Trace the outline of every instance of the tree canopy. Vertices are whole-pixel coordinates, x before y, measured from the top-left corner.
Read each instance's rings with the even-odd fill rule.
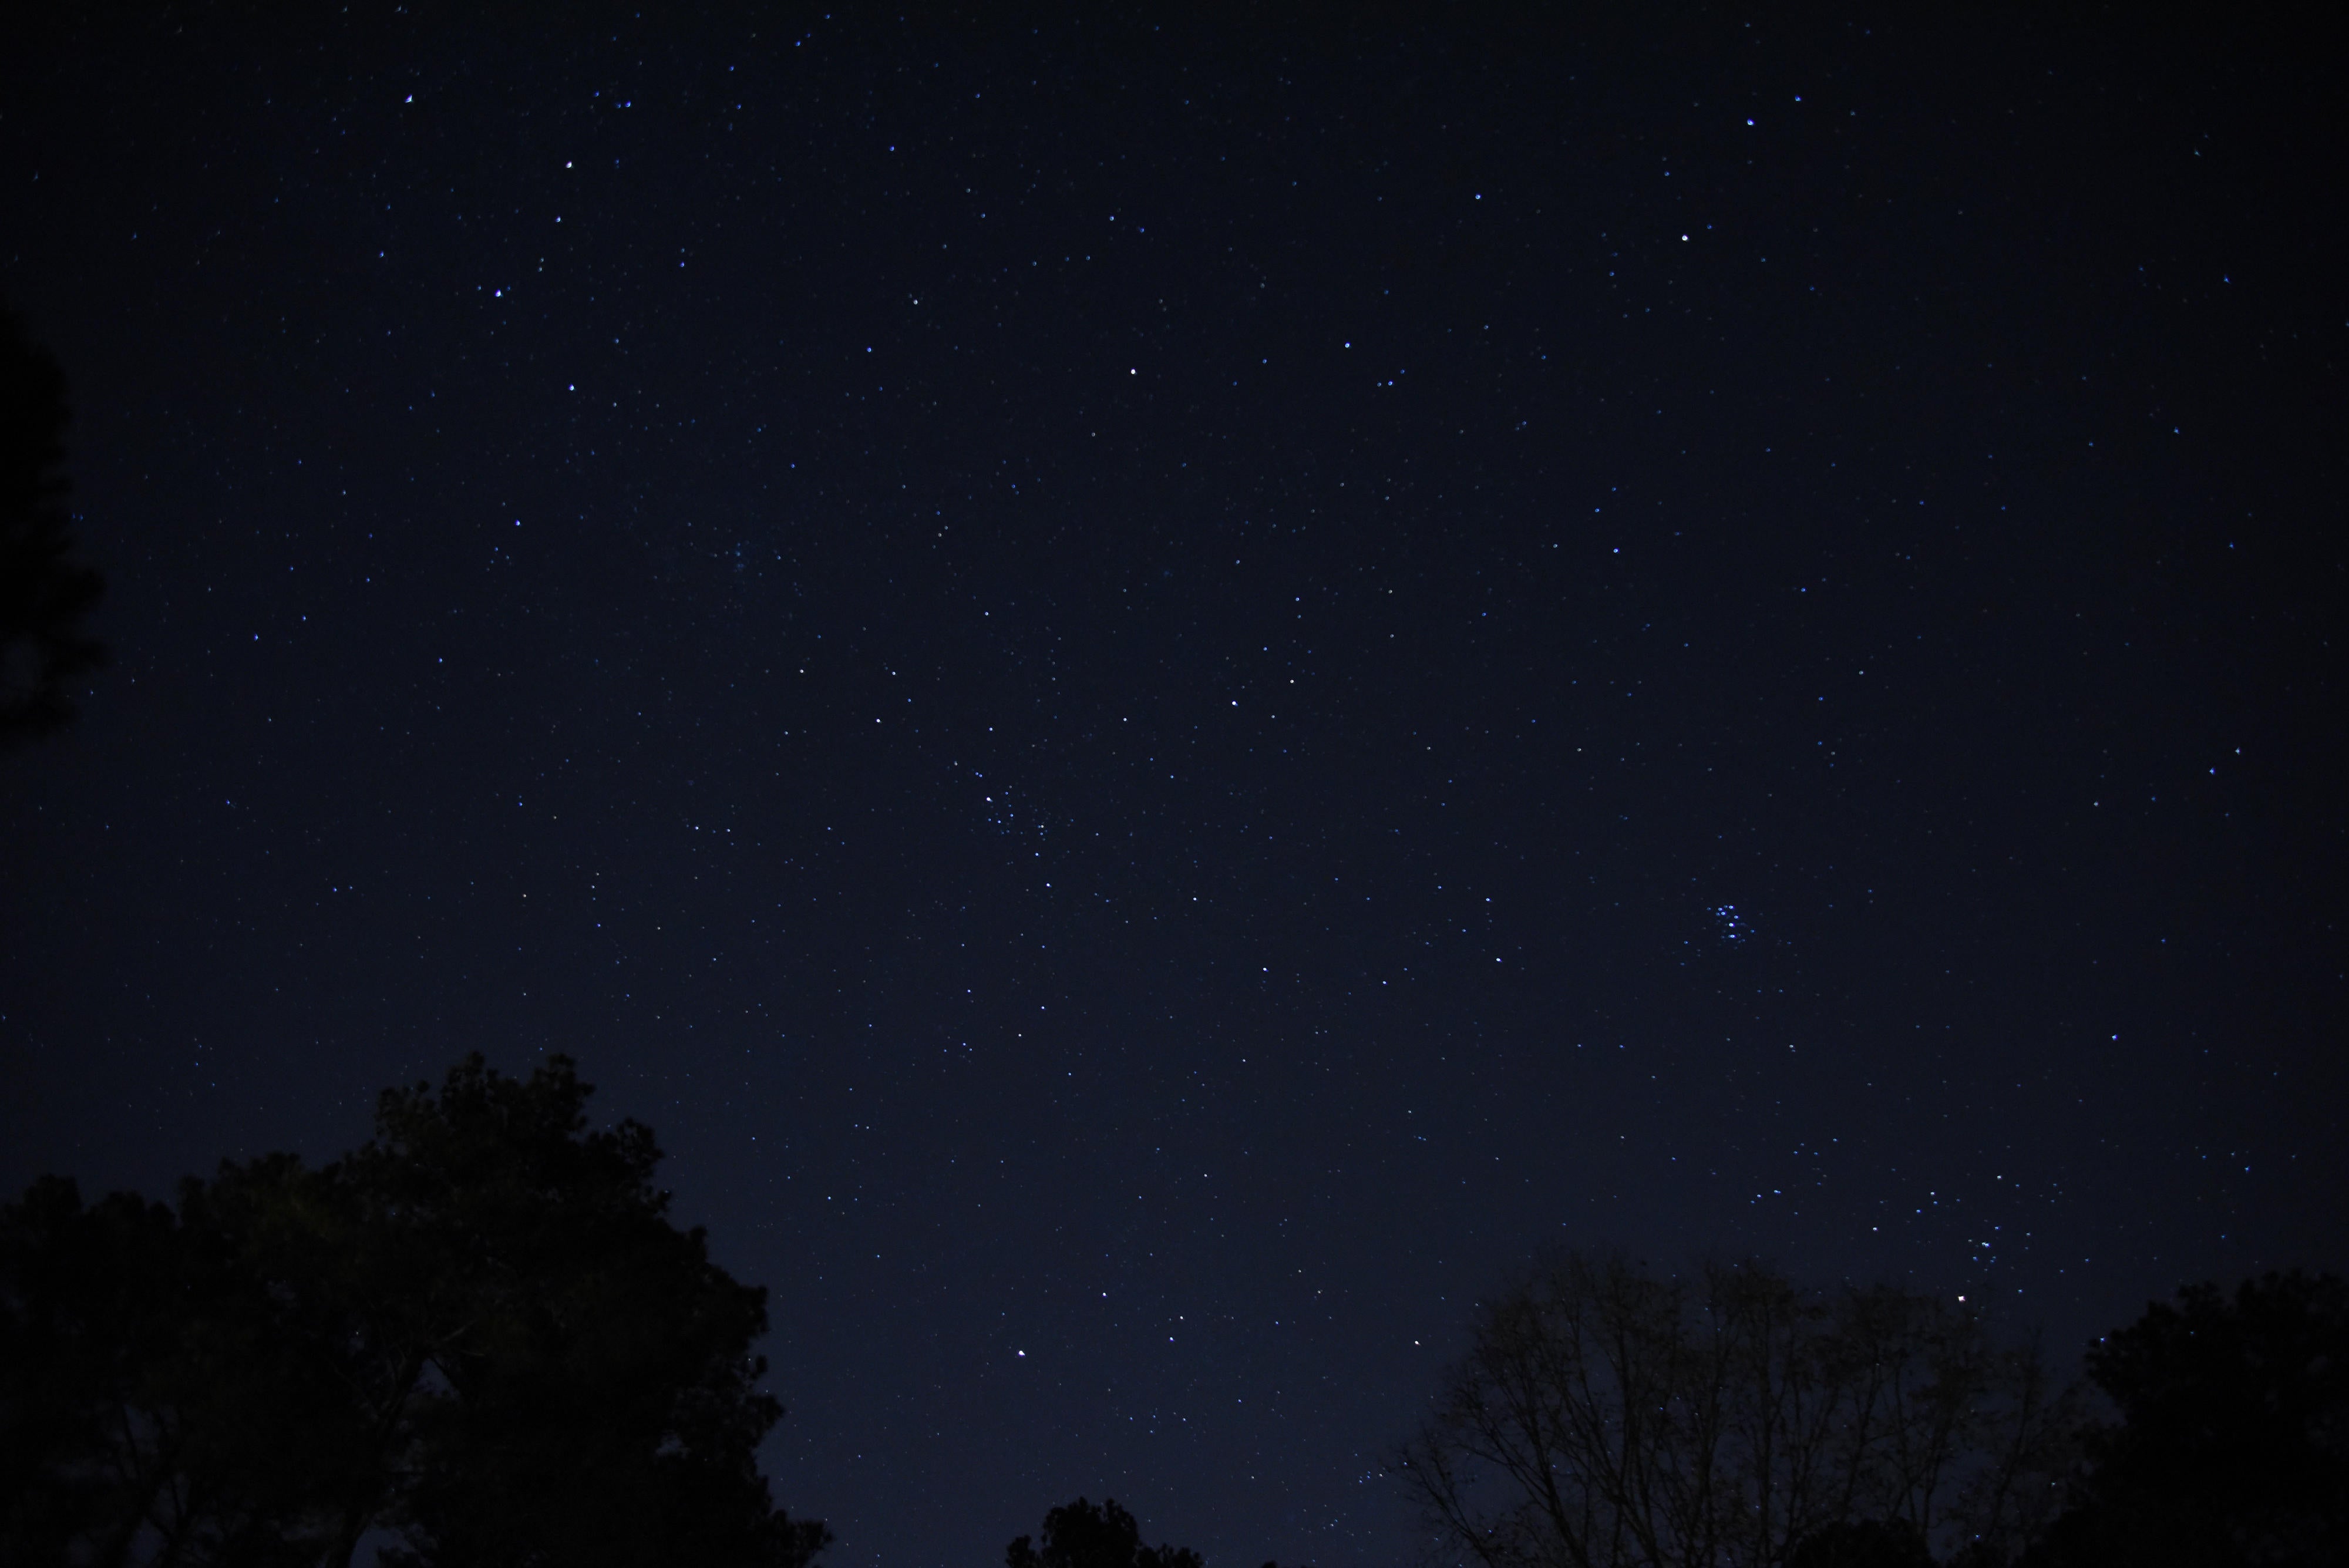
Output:
[[[634,1121],[591,1129],[574,1064],[560,1056],[517,1080],[472,1055],[435,1084],[385,1092],[367,1143],[322,1168],[275,1153],[183,1181],[172,1205],[119,1192],[88,1202],[68,1179],[46,1177],[0,1213],[0,1563],[34,1565],[347,1568],[365,1543],[388,1568],[808,1568],[831,1534],[773,1506],[755,1450],[782,1410],[761,1386],[768,1295],[711,1262],[703,1233],[671,1222],[651,1130]],[[1392,1469],[1432,1524],[1438,1555],[1492,1568],[2098,1568],[2105,1564],[2310,1568],[2349,1561],[2349,1292],[2337,1278],[2270,1274],[2229,1294],[2198,1284],[2091,1347],[2087,1382],[2106,1407],[2093,1419],[2086,1388],[2057,1393],[2034,1349],[2001,1340],[1978,1311],[1893,1286],[1811,1290],[1750,1262],[1666,1275],[1618,1257],[1560,1253],[1483,1305],[1468,1347]],[[1006,1568],[1206,1568],[1191,1548],[1148,1544],[1126,1509],[1078,1497],[1005,1548]]]
[[[73,719],[69,683],[105,662],[104,648],[82,630],[81,620],[103,594],[103,577],[72,557],[63,437],[69,420],[65,377],[55,357],[31,339],[19,317],[0,306],[0,750],[60,729]]]
[[[1111,1498],[1098,1508],[1081,1496],[1067,1504],[1049,1510],[1043,1522],[1040,1549],[1026,1534],[1016,1538],[1006,1548],[1006,1568],[1204,1568],[1202,1556],[1189,1548],[1163,1544],[1154,1549],[1143,1544],[1140,1529],[1133,1516]]]
[[[520,1081],[471,1056],[444,1080],[383,1095],[370,1142],[320,1169],[276,1154],[183,1182],[176,1210],[119,1193],[86,1205],[71,1181],[47,1178],[0,1215],[0,1558],[12,1563],[345,1565],[366,1537],[396,1566],[698,1563],[802,1568],[830,1538],[823,1526],[776,1510],[755,1464],[755,1446],[781,1413],[750,1348],[767,1328],[765,1290],[740,1283],[709,1261],[703,1232],[676,1228],[652,1177],[661,1153],[641,1124],[589,1131],[583,1108],[591,1090],[560,1056]]]
[[[2044,1568],[2127,1563],[2140,1568],[2225,1563],[2254,1568],[2307,1568],[2349,1562],[2349,1289],[2336,1277],[2275,1273],[2242,1283],[2231,1299],[2214,1283],[2188,1286],[2175,1303],[2153,1303],[2139,1320],[2099,1342],[2088,1354],[2088,1377],[2111,1403],[2114,1417],[2090,1429],[2072,1501],[2033,1558]]]

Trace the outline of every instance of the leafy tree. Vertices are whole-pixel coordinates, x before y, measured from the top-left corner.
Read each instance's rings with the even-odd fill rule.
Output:
[[[2338,1277],[2272,1273],[2240,1285],[2231,1300],[2213,1282],[2186,1287],[2176,1303],[2150,1303],[2145,1316],[2091,1348],[2087,1372],[2118,1416],[2091,1433],[2072,1501],[2033,1558],[2048,1568],[2120,1563],[2148,1568],[2177,1564],[2283,1568],[2349,1563],[2349,1292]]]
[[[1070,1503],[1049,1511],[1043,1522],[1041,1550],[1031,1545],[1031,1537],[1021,1535],[1007,1545],[1006,1568],[1205,1568],[1201,1555],[1188,1548],[1166,1545],[1152,1548],[1142,1544],[1140,1530],[1133,1515],[1111,1499],[1098,1508],[1081,1496]]]
[[[830,1538],[823,1526],[775,1510],[755,1464],[755,1446],[781,1414],[748,1347],[766,1328],[765,1295],[709,1262],[703,1232],[675,1228],[652,1179],[660,1153],[641,1124],[586,1131],[587,1087],[562,1057],[521,1081],[498,1075],[474,1055],[433,1086],[386,1092],[371,1142],[321,1170],[274,1155],[183,1183],[177,1211],[119,1194],[86,1207],[69,1181],[46,1178],[0,1220],[0,1558],[12,1563],[347,1564],[369,1532],[394,1537],[382,1560],[400,1566],[706,1563],[803,1568]]]
[[[1444,1543],[1485,1568],[1660,1568],[1802,1563],[1808,1568],[1898,1568],[1930,1561],[1929,1543],[1990,1563],[2010,1560],[2046,1511],[2071,1422],[2035,1354],[1995,1345],[1979,1316],[1939,1299],[1886,1288],[1808,1292],[1758,1264],[1711,1266],[1693,1279],[1656,1275],[1621,1259],[1556,1256],[1485,1308],[1467,1355],[1450,1370],[1432,1413],[1393,1467]]]
[[[64,375],[54,356],[32,341],[17,316],[0,308],[0,751],[61,728],[74,717],[67,692],[71,681],[105,662],[105,649],[79,628],[103,591],[99,573],[71,559],[63,436],[69,419]]]

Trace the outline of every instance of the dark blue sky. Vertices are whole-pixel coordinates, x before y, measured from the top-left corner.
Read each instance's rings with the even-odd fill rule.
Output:
[[[1812,1280],[1889,1278],[1992,1303],[2064,1353],[2189,1278],[2344,1262],[2341,717],[2341,127],[2311,40],[1999,24],[1924,34],[1889,16],[1791,27],[1694,9],[1643,32],[1208,26],[1187,13],[1054,23],[455,19],[362,5],[306,32],[210,7],[55,21],[0,66],[0,289],[72,377],[79,537],[111,584],[98,629],[115,649],[74,734],[0,764],[0,1177],[142,1187],[273,1147],[324,1158],[363,1138],[374,1093],[478,1049],[513,1072],[556,1050],[662,1137],[680,1209],[737,1273],[774,1288],[778,1499],[833,1523],[835,1563],[980,1568],[1057,1501],[1107,1493],[1215,1563],[1392,1563],[1413,1550],[1379,1459],[1411,1427],[1476,1296],[1539,1247],[1619,1245],[1665,1262],[1759,1251]]]

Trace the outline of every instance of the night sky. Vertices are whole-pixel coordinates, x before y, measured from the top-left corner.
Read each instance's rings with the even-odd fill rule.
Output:
[[[1216,1563],[1392,1564],[1413,1546],[1381,1465],[1464,1343],[1473,1301],[1545,1246],[1620,1247],[1665,1266],[1759,1251],[1810,1281],[1887,1279],[1993,1304],[2064,1358],[2185,1280],[2349,1262],[2344,1064],[2344,131],[2329,39],[2148,31],[2144,16],[1919,30],[1910,6],[1794,25],[1697,9],[1639,30],[1207,22],[1185,7],[1046,23],[492,6],[499,21],[368,3],[299,23],[198,5],[75,12],[0,49],[0,291],[71,378],[77,537],[109,584],[95,628],[114,650],[70,735],[0,759],[0,1179],[144,1189],[278,1147],[323,1159],[365,1138],[376,1092],[480,1051],[508,1072],[573,1053],[605,1113],[657,1128],[678,1217],[772,1297],[777,1501],[833,1523],[834,1564],[984,1568],[1056,1502],[1108,1493]]]

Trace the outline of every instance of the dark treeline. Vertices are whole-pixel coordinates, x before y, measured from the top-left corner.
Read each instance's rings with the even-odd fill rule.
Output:
[[[47,1177],[0,1214],[0,1562],[15,1564],[345,1565],[369,1553],[392,1568],[685,1563],[808,1568],[830,1532],[773,1506],[754,1450],[782,1410],[761,1385],[767,1296],[709,1262],[703,1235],[669,1220],[651,1131],[633,1121],[591,1131],[574,1064],[557,1057],[518,1081],[471,1057],[436,1085],[385,1092],[368,1143],[321,1168],[276,1154],[183,1181],[174,1206],[119,1193],[88,1203],[67,1179]],[[1427,1561],[1489,1568],[2084,1568],[2100,1564],[2311,1565],[2349,1563],[2349,1298],[2339,1279],[2274,1274],[2228,1293],[2198,1285],[2090,1348],[2085,1383],[2061,1389],[2038,1355],[1966,1307],[1894,1287],[1813,1291],[1750,1262],[1675,1277],[1611,1258],[1562,1254],[1490,1301],[1392,1474],[1423,1508]],[[1006,1568],[1204,1568],[1189,1548],[1147,1545],[1127,1510],[1076,1498],[1006,1548]]]
[[[54,354],[32,340],[19,317],[0,304],[0,752],[64,728],[75,718],[72,698],[78,680],[105,662],[106,650],[82,626],[104,591],[102,575],[76,558],[71,535],[65,439],[70,418],[66,377]]]
[[[750,1347],[767,1328],[766,1295],[709,1262],[702,1232],[675,1227],[651,1179],[660,1151],[640,1124],[588,1131],[583,1108],[590,1090],[561,1057],[517,1082],[472,1057],[433,1085],[385,1093],[372,1141],[321,1169],[276,1154],[183,1181],[175,1209],[120,1192],[87,1204],[68,1179],[46,1178],[0,1216],[0,1563],[341,1566],[367,1541],[388,1566],[701,1563],[803,1568],[829,1536],[772,1507],[755,1447],[781,1414]]]
[[[1563,1254],[1483,1306],[1468,1354],[1452,1367],[1421,1430],[1397,1455],[1392,1469],[1422,1507],[1436,1559],[1489,1568],[2147,1568],[2349,1563],[2349,1294],[2337,1278],[2271,1274],[2234,1293],[2198,1285],[2089,1348],[2085,1383],[2060,1389],[2035,1347],[2002,1338],[1984,1314],[1940,1298],[1887,1286],[1811,1291],[1757,1263],[1712,1266],[1692,1277],[1664,1275],[1614,1259]]]
[[[1014,1539],[1006,1549],[1006,1568],[1205,1568],[1201,1555],[1187,1548],[1163,1544],[1155,1548],[1143,1545],[1140,1527],[1133,1515],[1112,1499],[1098,1508],[1081,1496],[1069,1504],[1050,1510],[1044,1519],[1040,1548],[1026,1534]]]

